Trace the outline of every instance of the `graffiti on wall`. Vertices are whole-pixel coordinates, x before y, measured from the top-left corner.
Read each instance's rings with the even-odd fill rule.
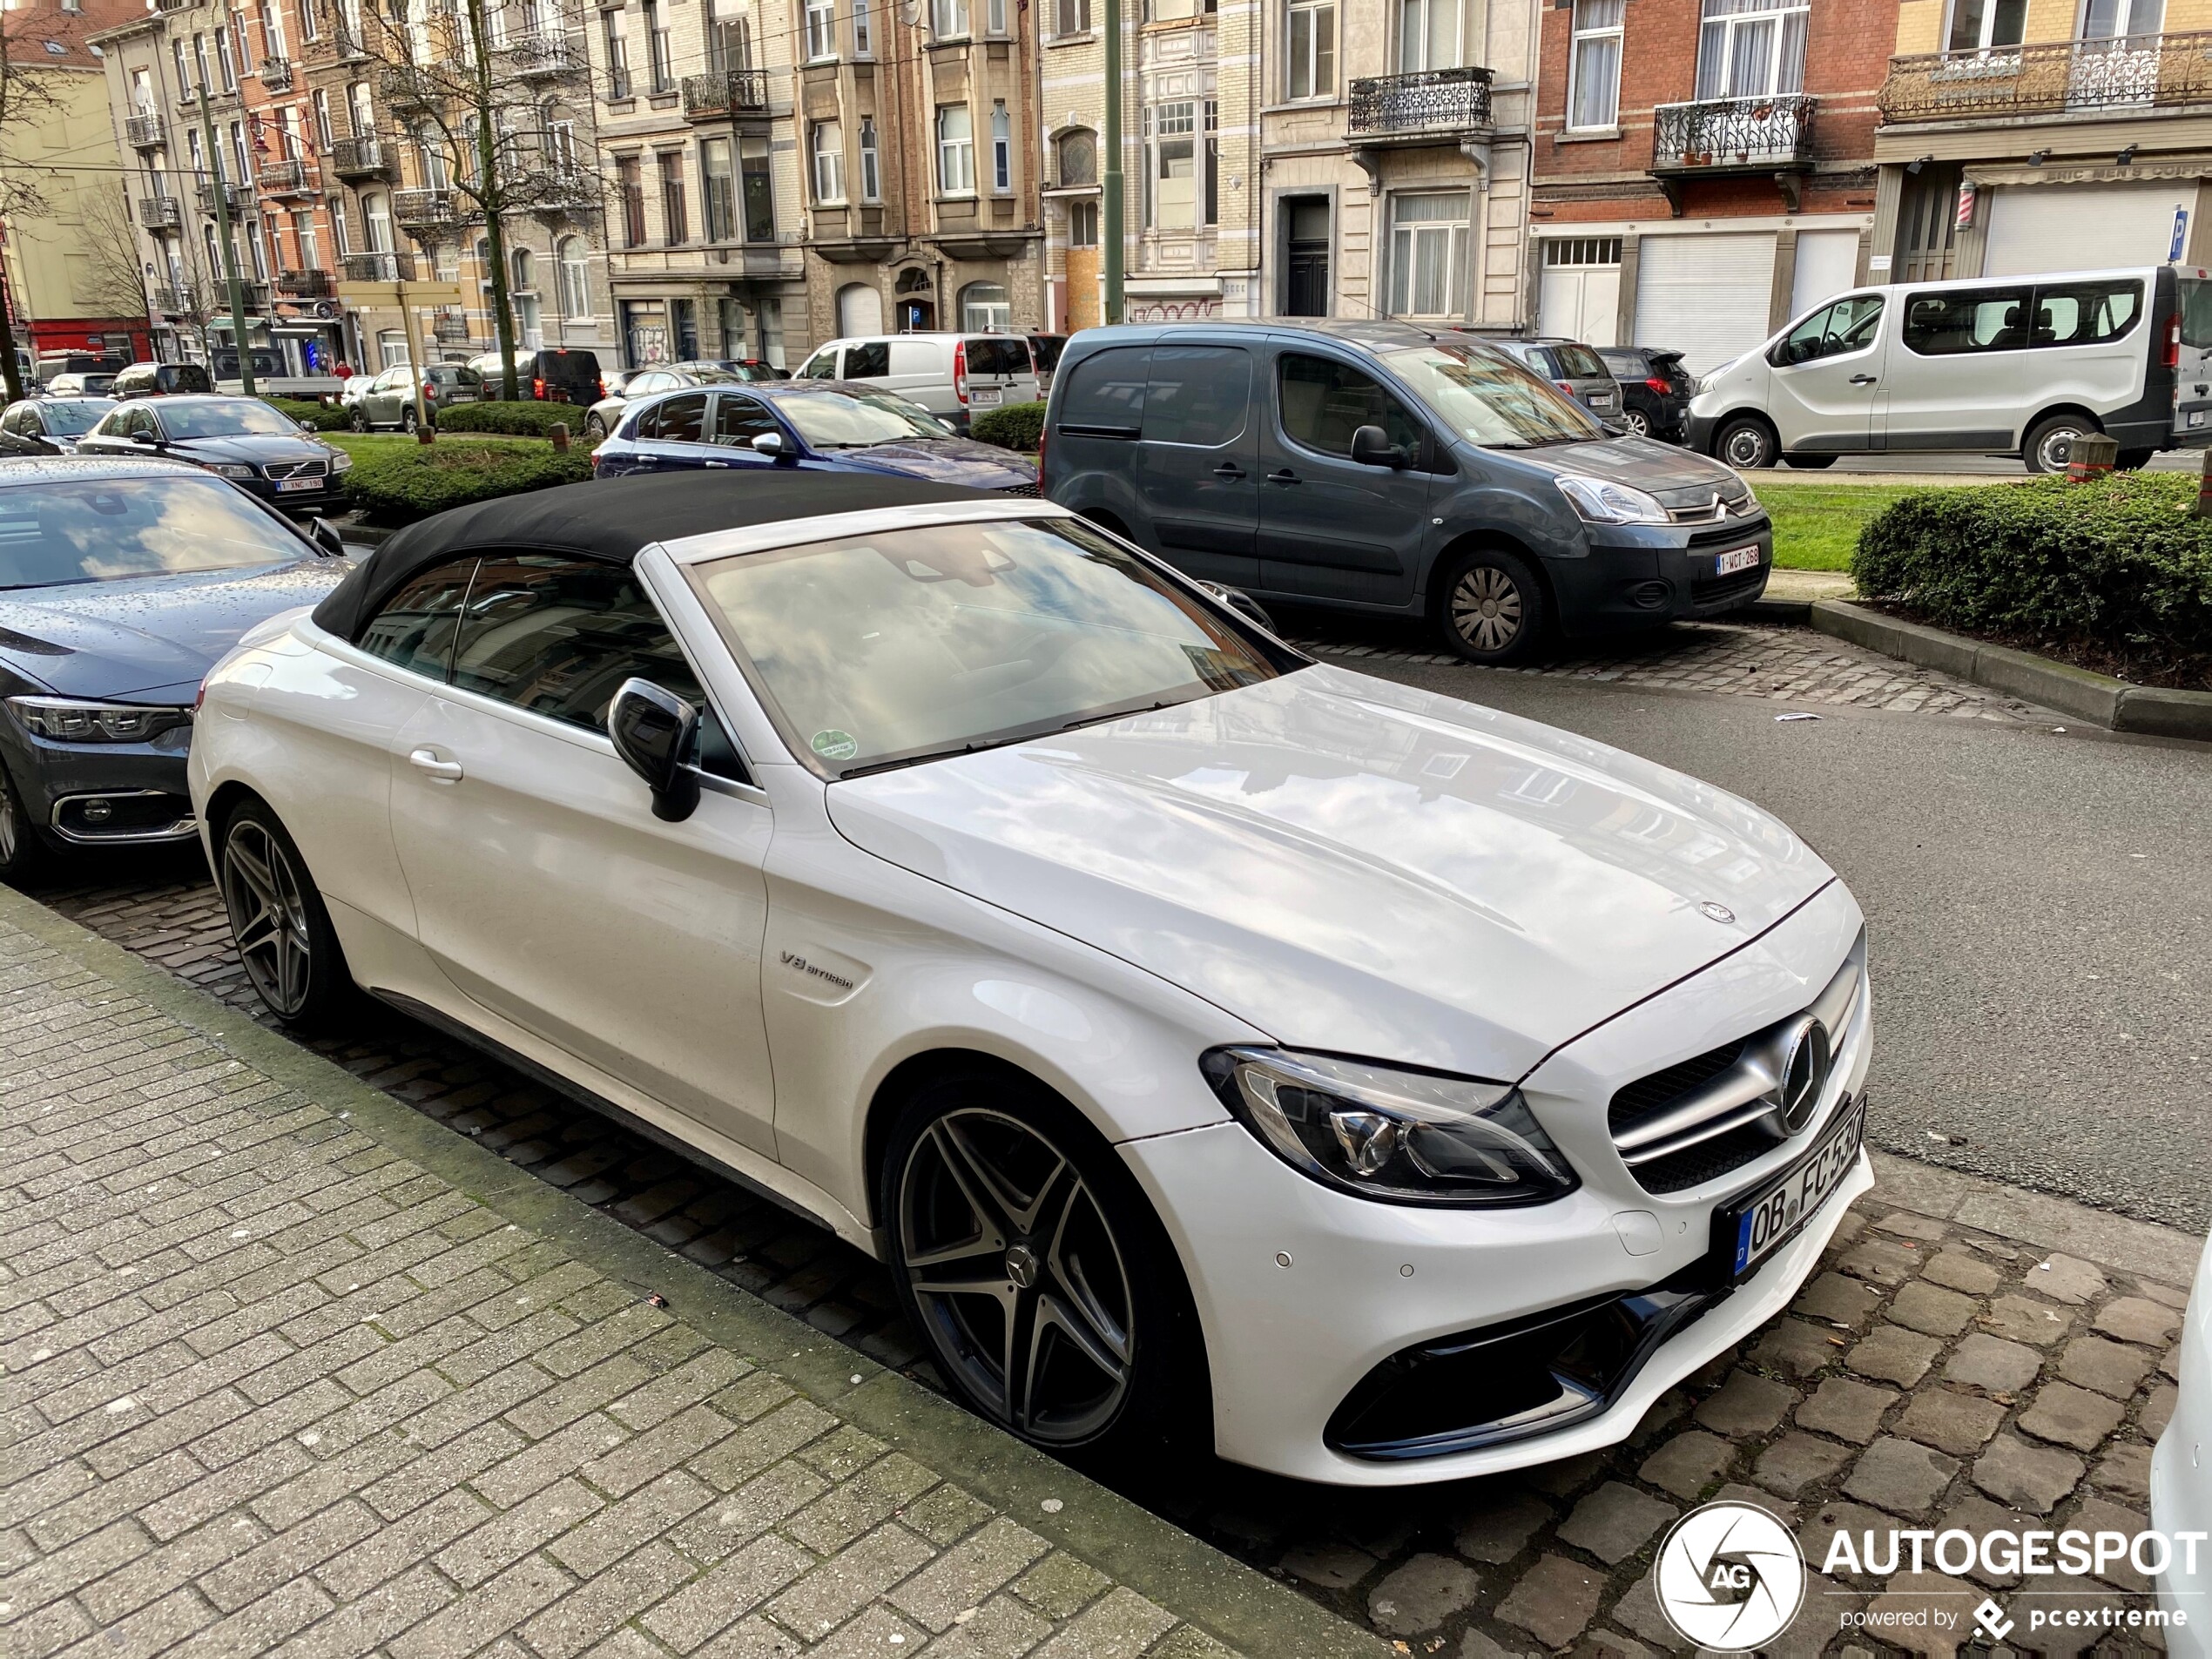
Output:
[[[1220,315],[1221,304],[1218,297],[1210,296],[1186,300],[1130,300],[1125,307],[1127,320],[1134,323],[1146,323],[1204,320]]]

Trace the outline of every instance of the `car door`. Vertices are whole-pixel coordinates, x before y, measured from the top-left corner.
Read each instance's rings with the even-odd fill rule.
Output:
[[[1429,434],[1405,402],[1364,369],[1339,358],[1285,347],[1276,353],[1271,377],[1272,415],[1262,435],[1258,548],[1261,588],[1289,595],[1386,604],[1405,604],[1412,596],[1427,526]],[[1374,424],[1412,460],[1397,469],[1353,462],[1350,453],[1354,432]]]
[[[704,462],[709,395],[701,389],[664,397],[641,414],[631,445],[630,472],[675,471],[694,469]]]
[[[1253,354],[1240,343],[1160,343],[1151,350],[1136,455],[1137,486],[1158,550],[1192,576],[1244,588],[1258,585],[1261,579],[1257,548],[1260,497],[1258,418],[1253,407]]]
[[[1771,352],[1768,409],[1784,451],[1827,454],[1863,452],[1876,446],[1875,415],[1885,375],[1885,301],[1880,294],[1847,295],[1817,309],[1794,327]]]
[[[745,393],[723,390],[715,395],[706,445],[702,448],[700,465],[713,468],[757,471],[774,467],[774,458],[752,448],[756,437],[775,435],[790,451],[796,452],[797,442],[760,399]]]
[[[1898,316],[1881,369],[1877,447],[1894,451],[2002,450],[2018,443],[2023,401],[2037,378],[2028,352],[2033,292],[2028,284],[2006,282],[1969,288],[1906,291],[1898,300]]]
[[[710,1129],[772,1157],[772,1095],[760,999],[760,949],[765,925],[765,855],[772,826],[765,794],[735,781],[705,789],[697,812],[678,824],[656,819],[648,792],[604,737],[604,710],[624,680],[640,675],[708,709],[703,690],[652,602],[627,565],[503,551],[482,560],[456,635],[450,679],[397,738],[391,811],[394,843],[416,907],[418,940],[457,991],[495,1015]],[[743,772],[716,724],[702,752],[729,755],[725,772]]]

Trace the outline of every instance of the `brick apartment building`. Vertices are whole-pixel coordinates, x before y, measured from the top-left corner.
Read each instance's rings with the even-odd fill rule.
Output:
[[[1675,347],[1697,372],[1727,361],[1825,297],[1870,278],[1878,193],[1874,157],[1878,99],[1897,28],[1899,0],[1841,0],[1815,7],[1802,0],[1558,0],[1543,11],[1527,279],[1541,329],[1594,341]]]

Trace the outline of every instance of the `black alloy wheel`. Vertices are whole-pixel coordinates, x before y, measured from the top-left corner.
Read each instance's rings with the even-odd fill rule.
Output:
[[[219,885],[237,950],[256,994],[275,1016],[289,1027],[306,1028],[319,1024],[334,1012],[349,982],[329,917],[293,843],[266,806],[255,801],[240,808],[224,826],[219,865]]]

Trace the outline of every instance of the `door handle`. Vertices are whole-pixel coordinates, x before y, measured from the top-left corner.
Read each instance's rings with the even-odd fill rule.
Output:
[[[1876,383],[1878,377],[1869,374],[1854,374],[1848,382],[1853,385],[1869,385]]]
[[[723,461],[716,460],[708,460],[704,462],[704,466],[708,469],[727,469],[732,463]]]
[[[1214,475],[1231,482],[1240,480],[1246,475],[1242,469],[1231,462],[1224,462],[1212,469]]]
[[[1294,484],[1299,482],[1297,474],[1287,469],[1282,469],[1268,475],[1268,482],[1279,484]]]
[[[459,762],[441,759],[434,750],[428,748],[416,748],[409,753],[408,759],[413,765],[436,779],[449,782],[462,779],[464,770]]]

